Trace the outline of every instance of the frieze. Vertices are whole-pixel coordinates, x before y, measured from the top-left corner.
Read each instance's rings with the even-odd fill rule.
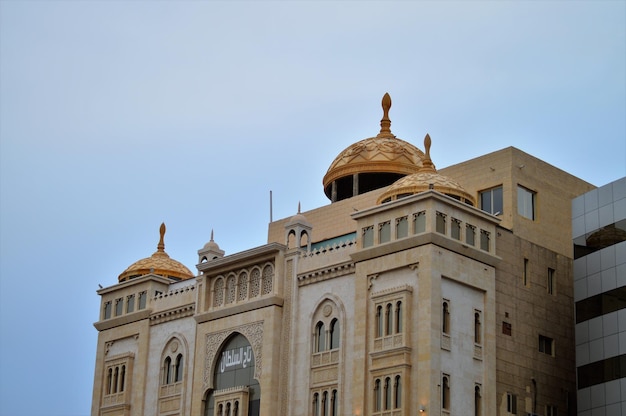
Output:
[[[150,316],[150,325],[154,325],[191,316],[193,316],[195,311],[195,304],[190,304],[185,306],[156,313]]]
[[[262,352],[263,330],[263,320],[222,331],[206,334],[205,355],[205,362],[203,384],[205,390],[212,387],[212,371],[215,359],[218,351],[226,339],[234,333],[240,333],[246,337],[250,343],[253,350],[255,362],[255,370],[254,378],[260,379],[262,372]]]
[[[298,276],[298,286],[304,286],[313,283],[338,277],[355,273],[355,263],[346,263],[325,269],[321,269]]]

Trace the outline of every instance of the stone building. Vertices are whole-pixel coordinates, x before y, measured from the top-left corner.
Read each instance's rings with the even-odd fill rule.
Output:
[[[588,192],[573,200],[574,282],[574,299],[576,303],[576,354],[578,401],[578,416],[620,416],[626,414],[626,177],[606,185]]]
[[[98,290],[101,300],[93,394],[92,415],[292,415],[315,416],[362,415],[509,415],[514,414],[575,415],[576,393],[571,226],[571,199],[595,187],[516,148],[507,148],[438,171],[430,157],[431,138],[426,134],[423,150],[391,134],[390,97],[385,94],[379,134],[350,145],[337,156],[323,178],[323,190],[332,203],[269,223],[267,244],[227,256],[212,238],[198,251],[197,274],[165,254],[163,225],[156,253],[127,267],[114,285]]]

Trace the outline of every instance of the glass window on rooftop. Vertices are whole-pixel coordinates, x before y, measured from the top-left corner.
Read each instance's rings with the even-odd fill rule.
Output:
[[[501,215],[503,212],[503,193],[502,186],[500,186],[485,190],[480,192],[480,208],[485,211],[494,215]]]
[[[535,199],[536,193],[532,191],[521,186],[518,186],[518,198],[517,196],[518,204],[518,214],[528,219],[535,220]]]

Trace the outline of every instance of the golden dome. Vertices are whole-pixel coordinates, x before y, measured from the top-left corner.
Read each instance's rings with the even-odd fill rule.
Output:
[[[180,262],[170,258],[168,254],[164,251],[164,236],[166,228],[163,222],[160,228],[160,239],[157,247],[157,251],[149,257],[140,260],[132,264],[123,272],[118,276],[118,281],[121,282],[148,274],[154,274],[159,275],[176,280],[185,280],[194,277],[190,270]]]
[[[470,194],[459,184],[451,178],[441,175],[437,172],[430,158],[430,152],[431,140],[428,134],[425,137],[424,142],[426,153],[423,165],[418,172],[404,177],[400,179],[393,184],[382,194],[378,198],[377,203],[379,204],[411,195],[423,192],[431,189],[449,196],[473,206],[475,205],[474,197]]]
[[[354,195],[352,178],[355,173],[363,177],[359,179],[357,194],[359,194],[390,185],[401,177],[417,172],[422,166],[424,153],[412,144],[398,138],[392,134],[390,128],[391,122],[388,115],[392,100],[387,92],[382,99],[383,117],[380,122],[381,128],[380,133],[376,136],[362,140],[351,145],[339,154],[331,164],[323,180],[325,194],[333,201],[347,198]],[[335,191],[340,193],[333,198],[333,183],[335,183]]]

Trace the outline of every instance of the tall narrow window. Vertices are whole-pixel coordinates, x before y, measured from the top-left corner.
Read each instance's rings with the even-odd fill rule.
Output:
[[[396,221],[396,238],[403,238],[408,236],[408,217],[404,216],[405,217],[397,218]]]
[[[381,409],[382,396],[381,387],[381,383],[380,379],[376,379],[375,381],[374,394],[374,410],[376,411],[380,411]]]
[[[110,319],[111,317],[112,306],[110,301],[104,303],[104,319]]]
[[[319,408],[319,395],[318,393],[314,393],[313,397],[312,412],[313,416],[318,416],[320,415]]]
[[[476,385],[474,391],[474,416],[481,416],[482,414],[482,398],[481,394],[480,387],[479,385]]]
[[[387,221],[380,224],[379,225],[379,243],[385,243],[390,241],[391,237],[391,228],[390,221]]]
[[[383,316],[382,305],[378,305],[380,306],[377,306],[376,319],[376,333],[377,337],[382,337],[383,335]]]
[[[107,378],[106,393],[107,395],[112,393],[113,372],[113,369],[111,368],[109,368],[107,374]]]
[[[135,295],[133,294],[134,295],[129,295],[127,298],[127,313],[133,312],[134,311],[135,299]]]
[[[166,357],[164,361],[163,372],[163,384],[170,384],[171,380],[171,359],[170,357]]]
[[[119,375],[119,367],[115,367],[114,374],[113,389],[113,393],[117,393],[118,389]]]
[[[507,412],[513,414],[517,414],[517,396],[511,393],[507,393]]]
[[[480,246],[481,250],[488,251],[489,251],[490,247],[490,234],[488,231],[484,230],[480,230]]]
[[[395,333],[401,333],[402,331],[402,303],[403,302],[399,301],[396,303],[396,307],[395,328]]]
[[[121,368],[120,387],[120,392],[123,392],[125,388],[126,367],[125,364],[124,366],[123,364]]]
[[[392,327],[393,329],[392,322],[393,316],[392,309],[392,305],[393,304],[389,303],[386,305],[385,318],[385,335],[391,335]]]
[[[123,298],[117,298],[115,302],[115,315],[118,316],[122,315],[123,313]]]
[[[323,416],[327,416],[328,400],[328,392],[326,391],[324,391],[322,397],[322,410],[321,415]]]
[[[340,331],[339,322],[336,318],[331,321],[330,328],[330,349],[334,349],[339,348],[340,342]]]
[[[374,242],[374,231],[373,226],[369,226],[362,229],[362,244],[363,248],[365,248],[373,246]]]
[[[442,313],[442,332],[445,334],[449,334],[450,330],[450,311],[449,304],[448,300],[443,302]]]
[[[442,234],[446,234],[446,215],[440,212],[436,212],[436,230],[437,232]]]
[[[445,410],[450,410],[450,382],[449,375],[444,375],[442,381],[442,408]]]
[[[147,292],[144,291],[139,293],[139,304],[138,309],[144,309],[146,308],[147,296]]]
[[[461,238],[461,223],[459,220],[452,218],[451,223],[451,237],[454,239],[460,240]]]
[[[518,214],[526,218],[533,220],[535,219],[535,197],[536,193],[521,186],[518,186]]]
[[[475,310],[474,317],[474,342],[477,344],[481,344],[481,319],[480,312],[476,311]]]
[[[316,351],[314,352],[321,352],[325,350],[325,328],[323,323],[322,322],[318,322],[316,326]]]
[[[386,376],[385,380],[384,389],[384,410],[389,410],[391,407],[391,387],[390,378]]]
[[[548,294],[554,294],[555,276],[555,270],[551,268],[548,268],[547,279],[547,290]]]
[[[480,207],[482,210],[495,215],[500,215],[503,211],[503,198],[502,187],[501,186],[494,188],[480,192]]]
[[[402,392],[402,388],[401,377],[402,376],[398,375],[395,377],[394,394],[394,408],[399,410],[402,406],[402,398],[401,400]]]
[[[414,233],[417,234],[425,232],[425,223],[426,225],[425,216],[425,211],[420,211],[422,212],[415,213],[413,216],[413,225]]]
[[[339,416],[338,409],[338,403],[337,390],[333,390],[331,396],[331,416]]]
[[[523,270],[523,282],[524,286],[529,286],[529,260],[525,258],[524,257]]]
[[[476,227],[473,226],[469,224],[466,224],[466,238],[465,240],[467,245],[475,246],[475,239]]]
[[[182,381],[183,373],[183,358],[182,354],[177,355],[176,364],[176,369],[174,382],[178,382]]]

